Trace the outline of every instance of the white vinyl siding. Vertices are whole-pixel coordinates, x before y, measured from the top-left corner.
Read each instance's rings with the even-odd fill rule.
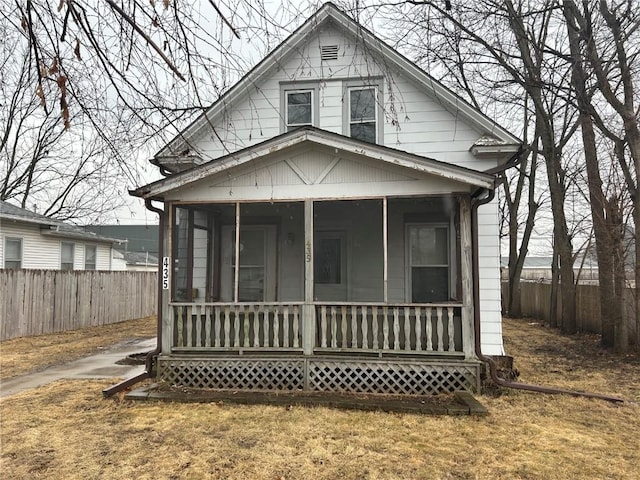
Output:
[[[505,355],[502,340],[500,275],[499,271],[499,249],[498,204],[498,200],[494,198],[494,201],[479,208],[478,213],[479,280],[480,290],[480,308],[482,313],[481,332],[481,341],[483,353],[487,355]]]
[[[40,226],[35,224],[20,222],[8,222],[3,220],[0,229],[0,266],[4,265],[5,238],[22,238],[22,269],[44,269],[59,270],[61,263],[61,240],[58,236],[42,235]],[[111,260],[112,248],[110,243],[97,243],[93,242],[89,245],[96,245],[96,270],[111,270]],[[84,242],[69,239],[68,241],[75,243],[74,266],[84,266]]]

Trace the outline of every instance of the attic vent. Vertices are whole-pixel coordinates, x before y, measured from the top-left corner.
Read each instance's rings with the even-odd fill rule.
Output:
[[[336,45],[329,45],[327,46],[322,46],[321,49],[321,60],[324,61],[337,60],[338,56],[338,46]]]

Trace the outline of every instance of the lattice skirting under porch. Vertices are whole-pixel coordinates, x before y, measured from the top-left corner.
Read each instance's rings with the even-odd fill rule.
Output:
[[[480,371],[478,363],[458,361],[371,360],[336,358],[272,358],[266,359],[246,358],[222,358],[166,357],[160,356],[158,368],[159,378],[169,384],[191,388],[203,388],[249,390],[253,389],[291,391],[298,390],[361,393],[410,394],[436,394],[463,390],[473,392],[479,390]]]

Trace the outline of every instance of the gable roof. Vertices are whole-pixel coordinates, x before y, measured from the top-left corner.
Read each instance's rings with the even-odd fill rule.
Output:
[[[304,143],[328,147],[338,152],[358,155],[410,169],[423,174],[427,174],[479,187],[493,189],[495,177],[493,175],[383,146],[366,142],[313,127],[304,127],[280,135],[235,152],[131,191],[131,195],[144,198],[159,199],[166,193],[223,171],[266,156],[289,149]]]
[[[8,221],[29,223],[41,226],[41,234],[71,238],[75,238],[90,241],[106,243],[123,243],[123,240],[102,236],[87,231],[80,227],[68,224],[59,220],[45,216],[29,210],[18,207],[4,201],[0,201],[0,223]]]
[[[271,70],[277,67],[276,59],[280,62],[308,40],[311,35],[325,24],[330,22],[365,45],[367,50],[383,57],[386,64],[394,66],[423,88],[426,93],[439,101],[447,110],[463,118],[499,145],[522,145],[522,141],[436,80],[410,60],[389,46],[367,29],[352,19],[332,3],[327,2],[323,6],[245,75],[200,116],[178,134],[164,147],[153,156],[157,158],[175,155],[189,146],[189,139],[197,135],[203,129],[211,125],[216,117],[223,113],[226,108],[244,95],[250,88],[268,75]]]

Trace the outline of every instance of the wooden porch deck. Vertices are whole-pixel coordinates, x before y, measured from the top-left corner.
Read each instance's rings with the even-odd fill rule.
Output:
[[[211,390],[176,388],[165,385],[153,384],[135,390],[126,394],[125,398],[129,400],[148,401],[164,401],[190,403],[225,403],[248,405],[258,404],[289,407],[293,405],[311,407],[319,406],[349,410],[377,411],[431,415],[450,415],[459,416],[464,415],[485,416],[489,411],[468,392],[457,392],[453,395],[434,396],[430,395],[389,395],[379,396],[320,392],[244,392],[225,390]]]

